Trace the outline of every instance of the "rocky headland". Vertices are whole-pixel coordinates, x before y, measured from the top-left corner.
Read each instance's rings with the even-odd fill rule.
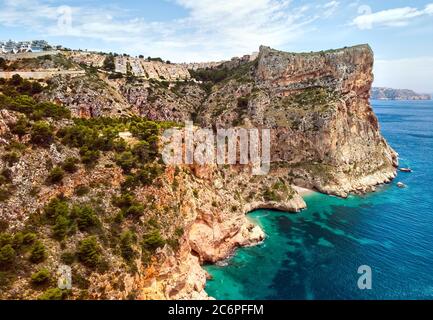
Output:
[[[373,87],[371,94],[371,99],[376,100],[431,100],[431,95],[427,94],[423,94],[417,93],[412,90],[406,89],[396,89],[381,87]]]
[[[96,66],[83,63],[79,54],[66,53],[55,61],[38,58],[46,64],[70,62],[74,69],[82,69],[84,74],[73,76],[60,74],[50,77],[37,86],[26,80],[16,78],[0,82],[0,129],[2,178],[1,207],[2,234],[0,246],[12,256],[10,247],[16,255],[1,265],[1,298],[25,299],[55,297],[77,299],[209,299],[204,289],[207,275],[200,265],[207,262],[214,263],[227,257],[239,246],[253,245],[265,239],[263,231],[248,220],[247,213],[260,207],[297,213],[307,206],[295,186],[344,197],[350,194],[374,191],[377,185],[391,181],[396,175],[397,155],[382,137],[377,119],[369,103],[374,57],[368,44],[354,47],[311,53],[287,53],[262,46],[257,54],[188,70],[182,65],[182,74],[151,78],[98,69],[105,64],[100,57]],[[163,129],[191,119],[197,126],[216,129],[231,127],[271,129],[271,170],[267,176],[252,176],[249,167],[238,165],[197,165],[165,166],[159,159],[157,137]],[[67,292],[56,291],[48,280],[39,286],[31,275],[44,269],[53,276],[61,263],[71,265],[77,285]],[[33,260],[34,249],[45,247],[42,257]],[[177,70],[175,65],[160,70]],[[61,178],[56,168],[63,168]],[[33,97],[23,98],[19,93]]]

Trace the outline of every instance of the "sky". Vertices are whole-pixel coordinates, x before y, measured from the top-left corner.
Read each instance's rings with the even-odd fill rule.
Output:
[[[260,45],[266,45],[276,49],[295,52],[315,51],[367,43],[372,47],[375,54],[375,86],[412,89],[424,93],[433,93],[433,0],[398,1],[328,0],[307,1],[301,0],[143,0],[139,2],[128,0],[77,0],[73,1],[59,0],[0,0],[0,40],[22,40],[41,39],[73,49],[83,49],[158,57],[175,62],[221,61],[257,51]]]

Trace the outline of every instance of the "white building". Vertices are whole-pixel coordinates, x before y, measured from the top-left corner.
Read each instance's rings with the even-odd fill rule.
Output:
[[[50,47],[50,46],[47,41],[43,40],[20,41],[15,41],[9,40],[7,41],[0,41],[0,53],[7,54],[5,53],[13,54],[25,52],[40,52],[45,50]]]

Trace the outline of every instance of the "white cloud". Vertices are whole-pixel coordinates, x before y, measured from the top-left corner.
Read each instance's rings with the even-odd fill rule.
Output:
[[[331,1],[326,3],[322,6],[320,6],[324,9],[323,14],[326,18],[327,18],[331,17],[337,10],[340,4],[338,1]]]
[[[23,26],[31,27],[37,25],[40,20],[56,20],[58,15],[57,10],[59,6],[51,6],[46,4],[40,3],[35,3],[31,1],[27,0],[5,0],[3,4],[0,3],[1,8],[0,13],[0,24],[7,26]]]
[[[424,9],[425,13],[432,15],[433,13],[433,4],[428,4],[425,9],[425,11]]]
[[[359,13],[362,14],[358,16],[352,21],[352,25],[356,25],[360,29],[370,29],[376,26],[397,27],[406,26],[409,22],[415,18],[427,15],[433,15],[433,4],[429,4],[423,9],[421,9],[410,7],[395,8],[376,12],[372,12],[371,8],[367,6],[363,6],[359,8]]]
[[[205,56],[220,59],[252,52],[257,50],[259,45],[263,44],[277,47],[286,44],[300,36],[304,33],[305,26],[312,22],[312,18],[305,15],[305,7],[293,7],[290,0],[258,0],[254,1],[246,0],[229,1],[215,0],[176,0],[178,4],[189,10],[189,16],[176,24],[182,32],[176,32],[173,41],[190,46],[195,50],[189,54],[206,50]],[[202,60],[204,57],[196,57]]]
[[[118,8],[114,10],[97,8],[90,6],[71,6],[70,10],[72,19],[70,25],[63,23],[67,20],[59,11],[59,6],[55,6],[51,0],[40,0],[36,1],[24,0],[0,0],[0,25],[9,26],[21,26],[49,36],[65,36],[101,40],[126,52],[136,54],[141,53],[166,57],[176,61],[219,60],[256,51],[261,44],[277,47],[286,45],[306,33],[310,24],[319,18],[314,10],[306,6],[297,7],[289,0],[238,0],[234,1],[216,0],[170,0],[185,8],[188,13],[185,18],[168,21],[159,21],[153,22],[132,16],[134,13]],[[327,3],[326,10],[334,10],[338,2],[332,1]],[[59,23],[59,18],[64,20]]]
[[[376,60],[375,63],[374,72],[375,78],[374,85],[377,86],[389,87],[401,89],[411,89],[423,93],[433,93],[433,84],[432,80],[433,70],[433,57],[423,57],[389,60]]]

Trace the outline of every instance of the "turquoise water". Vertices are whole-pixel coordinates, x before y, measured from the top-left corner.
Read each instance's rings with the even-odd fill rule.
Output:
[[[238,249],[235,255],[220,265],[205,266],[214,279],[207,281],[207,294],[219,299],[433,299],[433,193],[432,189],[433,145],[433,101],[423,102],[373,102],[374,109],[379,118],[383,135],[399,154],[401,166],[410,166],[414,173],[401,173],[392,184],[381,187],[378,192],[362,196],[352,196],[348,199],[341,199],[320,194],[309,195],[306,199],[308,209],[299,214],[259,210],[251,213],[250,218],[263,227],[268,238],[260,246]],[[357,271],[360,265],[369,265],[372,270],[372,290],[359,290],[357,284],[359,275]],[[401,189],[395,185],[400,180],[409,187]]]

